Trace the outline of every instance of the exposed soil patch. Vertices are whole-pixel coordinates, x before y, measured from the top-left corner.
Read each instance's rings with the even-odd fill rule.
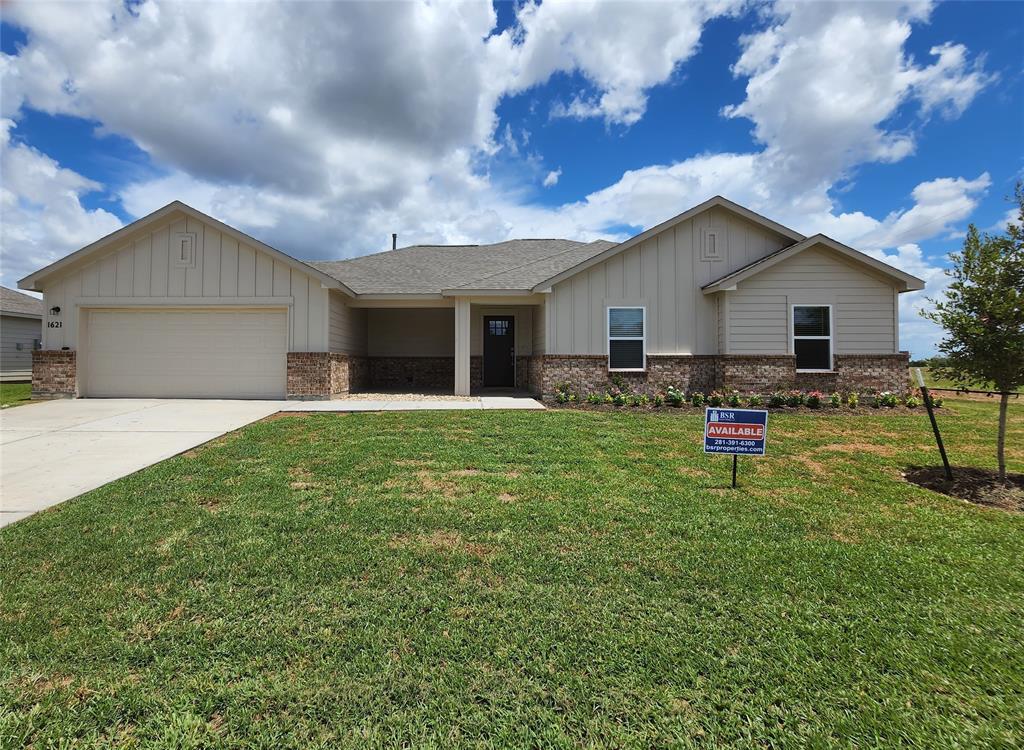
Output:
[[[948,481],[941,466],[918,467],[913,465],[904,472],[904,477],[909,481],[927,489],[983,506],[1014,512],[1024,512],[1024,475],[1020,474],[1008,473],[1005,483],[999,481],[996,470],[971,467],[953,467],[953,481]]]

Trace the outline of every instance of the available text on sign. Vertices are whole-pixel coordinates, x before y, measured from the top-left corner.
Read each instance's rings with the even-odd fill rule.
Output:
[[[704,447],[705,453],[713,453],[739,455],[765,455],[767,424],[767,410],[756,410],[710,407],[706,409]]]

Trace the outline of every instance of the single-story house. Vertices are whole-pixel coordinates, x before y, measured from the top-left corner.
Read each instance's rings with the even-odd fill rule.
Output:
[[[43,302],[37,298],[0,285],[0,382],[25,382],[30,380],[32,371],[32,352],[42,346],[42,324]]]
[[[19,287],[44,293],[47,322],[32,368],[36,396],[281,398],[322,399],[359,390],[440,389],[464,395],[483,388],[515,388],[549,396],[561,382],[582,394],[607,388],[621,378],[637,392],[661,391],[671,385],[690,391],[737,390],[765,392],[782,386],[834,390],[905,390],[908,355],[899,348],[898,294],[924,287],[919,279],[823,235],[805,236],[721,197],[715,197],[623,242],[523,239],[484,245],[416,245],[346,260],[303,262],[177,201],[20,280]]]

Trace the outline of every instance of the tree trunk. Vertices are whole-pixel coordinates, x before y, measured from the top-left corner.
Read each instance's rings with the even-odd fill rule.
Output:
[[[998,433],[997,444],[997,452],[998,472],[1000,481],[1005,482],[1006,476],[1005,451],[1005,436],[1008,406],[1009,394],[1005,391],[1001,393],[1000,402]]]

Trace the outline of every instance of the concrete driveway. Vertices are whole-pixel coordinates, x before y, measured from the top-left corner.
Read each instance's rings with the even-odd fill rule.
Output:
[[[182,452],[281,410],[288,401],[81,399],[30,404],[0,411],[0,527]]]

